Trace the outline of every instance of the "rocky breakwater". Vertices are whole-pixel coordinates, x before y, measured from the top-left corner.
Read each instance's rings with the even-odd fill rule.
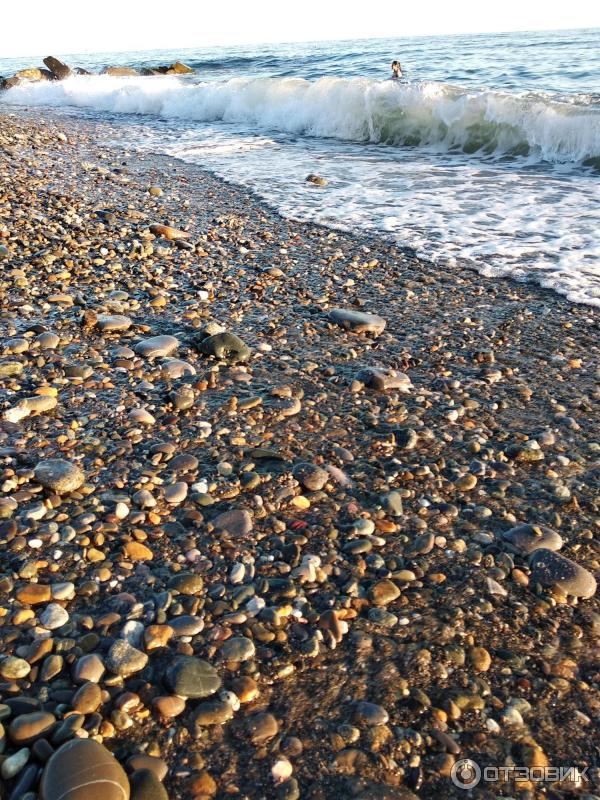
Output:
[[[5,90],[26,83],[44,81],[64,80],[79,75],[91,75],[89,71],[81,67],[72,67],[53,56],[49,56],[43,59],[44,67],[30,67],[19,70],[12,75],[7,77],[0,76],[0,90]],[[138,69],[130,66],[108,66],[103,69],[100,74],[118,77],[151,76],[160,75],[173,75],[180,76],[194,73],[194,69],[179,60],[169,65],[163,65]]]
[[[102,145],[110,127],[35,123],[26,116],[3,119],[0,128],[0,722],[0,775],[6,800],[149,800],[389,798],[457,797],[450,771],[462,756],[489,765],[575,764],[589,767],[588,797],[599,794],[593,727],[600,711],[598,573],[600,450],[597,319],[593,310],[574,307],[529,286],[496,283],[459,270],[445,276],[389,244],[282,220],[245,194],[176,162],[136,159]],[[538,787],[509,780],[501,786],[503,796],[535,796]]]

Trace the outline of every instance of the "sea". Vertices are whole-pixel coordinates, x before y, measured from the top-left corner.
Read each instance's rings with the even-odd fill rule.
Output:
[[[28,83],[0,93],[0,106],[50,109],[60,114],[105,120],[114,126],[114,143],[134,151],[159,153],[202,166],[231,183],[247,187],[286,217],[315,221],[334,229],[377,232],[443,268],[460,263],[487,276],[537,282],[574,302],[600,307],[600,29],[422,37],[83,55],[53,53],[70,64],[98,72],[106,65],[157,66],[180,60],[194,68],[194,75],[143,77],[78,76],[59,82]],[[0,74],[9,75],[39,59],[0,59]],[[390,80],[393,59],[401,60],[404,76],[401,81]],[[327,179],[324,187],[305,182],[309,173]]]

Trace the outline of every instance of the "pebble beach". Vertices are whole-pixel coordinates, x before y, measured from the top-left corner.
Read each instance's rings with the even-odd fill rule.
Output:
[[[458,266],[438,267],[378,235],[346,233],[283,218],[246,190],[167,156],[133,154],[118,146],[110,122],[67,119],[23,110],[0,116],[0,797],[4,800],[289,800],[538,797],[600,797],[600,614],[595,582],[600,570],[600,344],[598,311],[531,284],[487,278]],[[465,757],[483,767],[579,767],[582,781],[483,781],[468,793],[451,781],[452,768]]]

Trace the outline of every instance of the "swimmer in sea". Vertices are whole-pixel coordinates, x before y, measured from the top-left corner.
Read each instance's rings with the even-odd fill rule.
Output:
[[[403,74],[401,64],[398,60],[394,60],[391,65],[392,73],[392,80],[398,80],[402,79]]]

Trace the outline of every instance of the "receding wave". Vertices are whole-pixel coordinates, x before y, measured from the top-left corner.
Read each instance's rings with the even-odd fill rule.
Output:
[[[513,93],[488,89],[470,90],[435,82],[400,83],[359,78],[324,77],[313,81],[297,78],[237,78],[227,81],[200,83],[173,77],[120,78],[104,76],[79,77],[60,82],[32,83],[12,88],[1,95],[0,102],[28,106],[70,106],[114,113],[140,114],[190,121],[243,123],[264,130],[275,130],[295,134],[401,146],[429,147],[442,150],[490,154],[527,155],[549,162],[595,164],[600,157],[600,105],[587,95],[566,102],[543,93]]]

